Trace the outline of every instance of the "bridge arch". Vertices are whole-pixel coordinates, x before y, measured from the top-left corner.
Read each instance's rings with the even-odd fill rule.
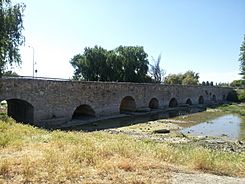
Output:
[[[7,105],[7,112],[8,116],[12,117],[12,118],[18,122],[27,123],[33,124],[34,122],[34,108],[32,104],[25,100],[14,98],[10,99],[6,99]]]
[[[232,91],[228,93],[226,97],[226,100],[232,102],[238,102],[238,95],[236,91]]]
[[[177,107],[178,106],[178,102],[177,102],[176,98],[172,98],[169,102],[169,107],[174,108],[172,107]]]
[[[125,97],[121,100],[120,107],[120,113],[127,112],[132,112],[136,111],[136,104],[135,99],[131,96],[127,96]]]
[[[214,102],[218,101],[216,99],[216,95],[214,93],[212,96],[212,101]]]
[[[198,103],[200,104],[204,104],[204,98],[201,94],[201,96],[199,96]]]
[[[189,97],[186,101],[186,104],[191,105],[192,105],[192,101]]]
[[[152,98],[149,103],[149,108],[154,109],[158,109],[159,107],[159,102],[157,98]]]
[[[86,104],[81,104],[83,105],[79,105],[75,110],[72,116],[72,119],[84,119],[91,118],[95,117],[95,112],[91,106]]]

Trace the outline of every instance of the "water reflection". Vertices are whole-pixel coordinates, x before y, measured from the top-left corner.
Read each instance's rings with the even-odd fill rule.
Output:
[[[155,120],[162,119],[179,116],[180,115],[184,115],[188,114],[193,111],[197,112],[205,110],[206,109],[200,108],[177,108],[173,109],[168,109],[167,111],[159,110],[154,110],[150,112],[146,113],[133,113],[125,115],[125,116],[108,119],[100,120],[94,120],[92,119],[90,123],[87,123],[88,121],[80,119],[81,120],[77,120],[69,122],[67,127],[63,127],[60,129],[65,130],[74,130],[93,131],[102,130],[111,128],[115,128],[127,126],[141,123],[145,123],[149,121],[153,121]],[[74,124],[74,126],[71,125]]]
[[[203,122],[199,124],[186,128],[184,128],[181,132],[185,134],[197,135],[210,136],[225,136],[230,139],[239,139],[244,138],[244,132],[245,126],[243,129],[242,127],[244,123],[242,123],[242,120],[240,116],[231,114],[228,114],[206,122]]]

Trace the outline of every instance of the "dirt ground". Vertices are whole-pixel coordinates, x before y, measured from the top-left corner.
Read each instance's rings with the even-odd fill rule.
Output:
[[[219,176],[211,174],[203,173],[172,173],[171,183],[174,184],[209,184],[213,183],[218,184],[244,184],[245,182],[245,178],[239,178],[223,176]]]

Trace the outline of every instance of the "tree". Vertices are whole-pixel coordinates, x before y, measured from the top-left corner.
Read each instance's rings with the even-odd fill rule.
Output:
[[[187,71],[186,73],[182,74],[183,73],[175,74],[170,74],[167,76],[166,77],[164,82],[166,83],[164,84],[171,84],[188,85],[198,85],[199,81],[199,74],[192,71]]]
[[[85,47],[84,52],[81,56],[81,54],[76,55],[72,58],[70,62],[75,69],[74,75],[73,78],[78,80],[81,79],[93,81],[106,81],[107,75],[106,61],[107,57],[107,50],[106,50],[101,47],[96,46],[93,48]]]
[[[21,62],[21,58],[19,52],[19,46],[21,46],[24,42],[24,37],[22,34],[22,30],[24,29],[23,24],[23,14],[25,7],[26,6],[22,3],[12,5],[11,0],[0,0],[0,77],[2,77],[7,64],[13,65],[11,64],[15,63],[20,64]]]
[[[241,74],[243,79],[245,79],[245,34],[244,36],[244,40],[240,48],[240,55],[239,60],[241,63],[240,62],[240,67],[241,73],[239,74]]]
[[[230,84],[228,83],[218,83],[218,86],[221,87],[230,87]]]
[[[10,71],[5,71],[3,74],[4,77],[18,77],[19,76],[16,72]]]
[[[196,73],[190,70],[188,71],[185,73],[184,72],[182,79],[183,77],[182,84],[183,85],[198,85],[199,81],[199,73]]]
[[[236,88],[245,88],[245,80],[235,80],[231,82],[230,85],[231,87]]]
[[[149,62],[147,58],[148,56],[146,52],[144,50],[142,46],[119,46],[119,47],[115,49],[116,54],[121,57],[120,58],[122,63],[122,81],[129,82],[148,82],[150,78],[147,74],[148,70],[148,66]]]
[[[154,63],[152,66],[150,63],[150,73],[152,77],[154,82],[159,83],[161,83],[164,76],[165,72],[164,70],[160,68],[161,54],[158,57],[158,58],[156,61],[153,57],[153,61]]]
[[[83,54],[79,54],[73,57],[70,61],[75,70],[73,78],[76,80],[101,81],[113,81],[136,82],[150,82],[151,78],[147,74],[149,61],[148,63],[147,56],[148,56],[144,51],[143,47],[135,46],[120,46],[114,50],[108,51],[100,47],[96,46],[93,48],[86,47]]]
[[[164,83],[167,84],[171,84],[169,85],[176,84],[177,84],[181,85],[182,83],[183,78],[182,80],[182,74],[169,74],[169,75],[165,77]]]

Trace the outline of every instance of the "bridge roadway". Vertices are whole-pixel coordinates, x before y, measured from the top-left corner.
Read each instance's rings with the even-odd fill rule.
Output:
[[[133,112],[138,110],[147,108],[152,109],[163,109],[167,107],[176,107],[185,104],[192,106],[197,104],[206,105],[217,103],[222,103],[226,101],[228,95],[234,91],[230,88],[224,88],[212,86],[191,86],[173,85],[151,84],[134,83],[112,82],[83,82],[66,80],[19,78],[2,78],[0,81],[0,101],[6,100],[8,105],[8,115],[12,117],[17,121],[33,124],[39,126],[45,125],[48,126],[55,122],[64,123],[77,118],[81,118],[102,117],[120,114],[129,111]]]

